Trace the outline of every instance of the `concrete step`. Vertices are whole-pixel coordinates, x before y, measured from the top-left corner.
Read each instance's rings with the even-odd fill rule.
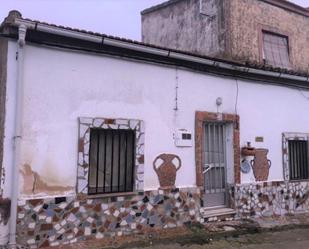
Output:
[[[229,208],[201,208],[200,211],[201,215],[205,220],[206,221],[217,221],[228,220],[232,220],[234,217],[236,213],[237,212],[233,209]]]

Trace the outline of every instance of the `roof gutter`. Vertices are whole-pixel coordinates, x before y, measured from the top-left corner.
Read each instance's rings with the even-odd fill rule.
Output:
[[[37,22],[16,18],[14,23],[18,26],[21,25],[25,25],[29,29],[37,30],[39,31],[63,36],[87,41],[122,48],[155,55],[160,56],[164,56],[170,58],[212,66],[218,67],[218,68],[231,70],[237,72],[243,72],[277,78],[307,82],[309,82],[309,77],[300,76],[277,72],[267,71],[248,67],[235,65],[223,62],[220,62],[213,60],[171,51],[167,49],[154,48],[139,44],[134,44],[127,42],[123,41],[119,41],[114,39],[99,35],[93,34],[85,34],[78,31],[70,30]]]

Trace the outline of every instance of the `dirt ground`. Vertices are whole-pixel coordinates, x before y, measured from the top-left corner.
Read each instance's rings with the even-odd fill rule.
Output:
[[[217,249],[309,249],[309,214],[300,214],[300,215],[277,217],[277,218],[272,217],[244,220],[240,220],[202,224],[188,224],[181,227],[170,229],[150,229],[141,234],[129,235],[130,236],[111,237],[98,240],[94,239],[72,244],[45,248],[43,249],[113,249],[117,248],[126,249]]]
[[[181,244],[176,243],[168,244],[158,244],[148,247],[144,247],[144,249],[309,249],[309,228],[305,229],[295,229],[282,231],[272,232],[266,232],[253,234],[241,235],[236,237],[232,237],[222,238],[218,240],[212,241],[210,239],[209,243],[199,245],[197,240],[193,240],[191,244],[189,240],[184,245],[183,241]],[[131,248],[138,249],[142,247],[133,247]]]

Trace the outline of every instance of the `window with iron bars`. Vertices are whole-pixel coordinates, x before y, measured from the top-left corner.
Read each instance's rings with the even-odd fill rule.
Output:
[[[91,129],[90,134],[89,170],[88,194],[104,194],[108,193],[131,192],[133,191],[134,179],[135,145],[135,130],[95,129]]]
[[[289,68],[291,67],[290,63],[289,50],[289,44],[288,37],[286,36],[281,35],[269,32],[263,31],[263,58],[266,64],[269,65],[276,67],[283,68]]]
[[[290,180],[302,180],[309,179],[308,149],[309,149],[308,144],[308,140],[288,140],[288,154],[289,170]]]

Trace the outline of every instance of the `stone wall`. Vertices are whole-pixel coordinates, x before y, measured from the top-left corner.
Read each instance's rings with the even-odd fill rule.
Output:
[[[308,207],[309,205],[309,182],[285,182],[271,182],[237,185],[235,188],[235,205],[239,216],[244,218],[253,216],[257,217],[266,216],[280,216],[290,214],[300,213],[309,211]]]
[[[151,8],[142,12],[142,41],[148,43],[170,48],[193,52],[203,55],[209,55],[221,57],[225,50],[225,41],[226,21],[224,12],[227,10],[228,3],[224,5],[224,0],[203,0],[202,4],[201,15],[200,11],[199,0],[182,0],[174,1],[173,0],[158,7]]]
[[[251,0],[231,0],[230,25],[230,44],[231,50],[230,52],[233,59],[244,61],[253,61],[262,62],[262,54],[261,31],[262,29],[289,36],[290,53],[290,57],[293,69],[301,71],[308,72],[309,60],[309,35],[309,18],[285,9],[277,7],[263,1]]]
[[[138,195],[119,197],[110,197],[91,199],[87,199],[82,196],[76,197],[41,199],[36,199],[24,201],[19,201],[18,210],[17,232],[18,236],[18,243],[23,246],[40,247],[71,243],[88,239],[98,239],[106,237],[118,236],[136,233],[141,233],[146,231],[150,228],[172,228],[181,226],[186,222],[195,221],[199,221],[200,193],[199,189],[176,189],[168,191],[161,190],[148,192],[143,192]]]

